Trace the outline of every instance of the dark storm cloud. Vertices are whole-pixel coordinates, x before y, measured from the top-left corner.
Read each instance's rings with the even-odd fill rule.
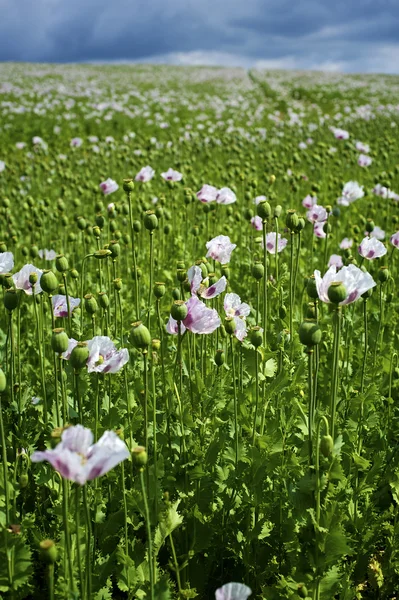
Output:
[[[58,62],[125,60],[139,61],[158,60],[187,63],[196,62],[251,65],[258,63],[273,66],[293,66],[299,68],[321,67],[365,71],[370,70],[399,71],[399,2],[395,0],[346,0],[203,0],[0,0],[0,60]]]

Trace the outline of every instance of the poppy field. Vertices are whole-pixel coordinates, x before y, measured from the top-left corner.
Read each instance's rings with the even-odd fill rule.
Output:
[[[188,67],[1,64],[0,69],[0,450],[0,596],[5,599],[166,600],[191,598],[225,600],[349,600],[399,598],[399,312],[399,127],[398,77]]]

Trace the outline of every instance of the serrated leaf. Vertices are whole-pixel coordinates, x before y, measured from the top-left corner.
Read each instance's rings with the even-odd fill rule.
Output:
[[[163,577],[156,583],[154,591],[154,599],[157,600],[170,600],[171,598],[169,585],[168,580],[164,577]]]
[[[167,538],[175,529],[181,525],[183,521],[183,517],[177,512],[177,508],[181,500],[177,500],[174,504],[168,504],[160,516],[160,521],[156,529],[155,533],[153,547],[155,557]]]
[[[266,363],[264,369],[264,376],[269,378],[273,377],[276,373],[277,369],[277,362],[274,358],[270,358]]]

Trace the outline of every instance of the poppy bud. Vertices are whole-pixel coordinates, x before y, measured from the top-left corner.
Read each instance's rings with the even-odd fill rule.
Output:
[[[118,278],[117,278],[113,280],[114,289],[117,291],[120,291],[122,288],[122,279]]]
[[[0,367],[0,393],[2,393],[5,391],[6,387],[6,377],[2,369]]]
[[[315,319],[316,317],[316,308],[314,304],[315,303],[309,303],[307,307],[306,314],[306,318],[309,319]]]
[[[307,293],[309,297],[315,300],[318,299],[318,295],[316,283],[314,275],[312,275],[312,276],[308,278],[306,288]]]
[[[143,446],[139,446],[135,448],[134,448],[132,452],[132,459],[135,465],[139,467],[143,467],[147,464],[148,458],[148,456],[146,450]]]
[[[332,454],[334,444],[333,439],[330,435],[326,435],[321,438],[320,443],[320,450],[323,456],[327,458]]]
[[[329,300],[334,304],[338,305],[342,302],[347,298],[347,292],[345,287],[342,282],[332,282],[329,287],[327,292]]]
[[[99,304],[102,309],[106,309],[109,307],[110,301],[109,303],[109,298],[106,292],[99,292],[98,295]]]
[[[216,352],[215,359],[214,359],[216,364],[218,367],[222,366],[225,362],[225,354],[223,349],[218,349]]]
[[[112,258],[114,259],[120,255],[120,245],[117,241],[113,240],[112,240],[109,245],[108,247],[111,253]]]
[[[97,311],[98,310],[98,306],[97,302],[95,298],[92,294],[88,294],[84,296],[84,305],[85,309],[90,315],[94,315]]]
[[[251,330],[250,335],[250,340],[251,344],[257,348],[262,345],[263,339],[263,337],[262,332],[260,327],[256,326]]]
[[[327,222],[325,222],[323,226],[323,229],[324,233],[328,234],[331,233],[332,229],[331,224]]]
[[[61,254],[56,256],[56,260],[55,264],[57,271],[61,272],[62,273],[67,271],[69,267],[68,260],[63,254]]]
[[[45,270],[42,274],[40,280],[40,285],[43,291],[50,295],[58,288],[58,281],[56,276],[54,272],[50,270]]]
[[[367,221],[365,225],[365,228],[366,232],[370,233],[374,230],[375,226],[375,225],[372,219],[367,219]]]
[[[153,291],[155,296],[155,297],[159,299],[163,297],[166,291],[166,288],[164,283],[162,282],[155,282]]]
[[[282,210],[282,206],[280,205],[276,205],[274,209],[274,218],[277,219],[281,216]]]
[[[40,558],[47,564],[52,565],[56,563],[58,556],[58,552],[55,544],[51,539],[47,539],[40,542],[39,547]]]
[[[95,225],[92,229],[92,233],[95,238],[99,239],[101,236],[101,230],[99,226],[97,225]]]
[[[72,351],[69,360],[73,368],[77,371],[85,367],[89,356],[89,350],[86,342],[79,342]]]
[[[171,229],[169,225],[167,224],[165,225],[163,230],[166,235],[168,235],[170,233]]]
[[[339,207],[334,207],[332,210],[332,215],[337,218],[339,218],[341,213],[341,212]]]
[[[79,230],[84,231],[86,228],[87,224],[86,220],[82,217],[78,217],[76,221],[78,226]]]
[[[134,347],[144,350],[147,349],[151,342],[151,336],[149,331],[147,328],[142,322],[139,321],[132,324],[131,337],[131,341]]]
[[[134,189],[134,181],[131,179],[123,179],[123,190],[127,193],[129,193],[133,191]]]
[[[286,227],[292,231],[295,231],[297,227],[299,222],[299,218],[296,211],[293,209],[291,209],[287,211],[286,220]]]
[[[73,280],[74,278],[75,280],[79,278],[79,274],[77,270],[76,269],[72,269],[70,270],[70,274]]]
[[[285,305],[281,305],[279,308],[279,315],[281,319],[283,319],[285,318],[287,313],[287,309],[286,309]]]
[[[185,269],[177,269],[177,274],[176,274],[178,282],[184,282],[187,277],[187,274]]]
[[[252,269],[252,276],[258,281],[263,278],[264,274],[264,265],[259,261],[257,261],[253,264]]]
[[[308,347],[311,347],[320,343],[322,335],[321,330],[316,321],[310,319],[306,319],[300,326],[299,331],[299,338],[302,344]]]
[[[21,473],[21,474],[19,478],[19,485],[21,489],[22,489],[26,488],[29,482],[29,477],[27,473]]]
[[[235,319],[232,317],[226,317],[224,321],[224,327],[227,334],[230,335],[234,334],[236,327],[235,323]]]
[[[38,273],[36,272],[31,272],[29,276],[29,282],[33,287],[38,281]]]
[[[133,230],[135,233],[139,233],[141,230],[141,222],[137,220],[136,219],[133,223]]]
[[[15,289],[9,289],[5,292],[4,297],[4,305],[7,310],[12,311],[16,308],[17,308],[19,301],[19,297]]]
[[[382,283],[386,282],[389,278],[390,275],[388,267],[384,266],[381,266],[378,272],[378,279],[380,283]]]
[[[263,221],[267,221],[271,216],[271,207],[269,203],[265,200],[264,200],[257,205],[257,214],[262,220]]]
[[[176,288],[172,290],[172,296],[174,300],[180,300],[181,298],[181,293],[179,289],[177,288]]]
[[[152,231],[158,228],[158,219],[154,211],[148,211],[145,213],[144,220],[144,225],[147,230],[151,232]]]
[[[69,340],[68,336],[63,328],[57,328],[53,330],[51,341],[51,346],[53,351],[58,354],[62,354],[64,352],[68,349]]]
[[[188,313],[188,310],[186,305],[183,301],[179,300],[175,300],[171,308],[171,317],[177,321],[183,321],[186,317]]]
[[[37,245],[32,245],[30,248],[30,255],[33,259],[38,257],[39,255],[39,249]]]
[[[305,598],[308,596],[308,592],[306,587],[304,583],[299,583],[298,586],[297,590],[299,598]]]
[[[161,341],[158,339],[154,338],[151,343],[152,349],[152,350],[156,352],[160,350],[161,345]]]

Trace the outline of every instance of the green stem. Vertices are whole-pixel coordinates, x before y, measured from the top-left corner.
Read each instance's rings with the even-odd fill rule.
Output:
[[[32,289],[32,296],[34,308],[36,324],[38,343],[39,362],[40,366],[41,378],[43,397],[43,411],[44,421],[46,425],[48,421],[47,408],[47,397],[45,379],[44,365],[42,351],[42,347],[40,329],[40,325],[37,307],[35,292],[35,287],[33,284]]]
[[[147,532],[148,556],[149,569],[150,581],[150,599],[154,600],[155,597],[154,592],[154,573],[153,562],[152,537],[150,517],[147,496],[145,481],[144,476],[144,471],[142,467],[140,470],[140,480],[141,484],[144,507],[145,517]]]
[[[341,307],[337,305],[335,313],[335,327],[334,342],[332,378],[330,411],[331,423],[331,434],[334,440],[335,438],[335,426],[336,410],[338,387],[339,363],[340,338],[341,334]]]
[[[230,343],[232,366],[233,389],[234,393],[234,417],[235,439],[235,463],[236,469],[238,464],[238,448],[239,444],[238,427],[238,404],[236,382],[236,377],[235,364],[233,342],[233,337],[234,336],[230,335]]]
[[[255,348],[255,387],[256,385],[255,394],[255,406],[253,426],[252,441],[252,445],[255,446],[256,427],[258,414],[259,398],[259,355],[258,350],[259,349]]]

